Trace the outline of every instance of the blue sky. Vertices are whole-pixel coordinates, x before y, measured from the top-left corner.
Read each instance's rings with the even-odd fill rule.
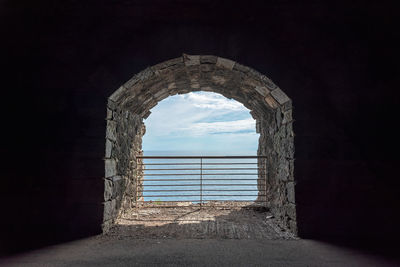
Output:
[[[210,151],[243,152],[252,152],[256,154],[259,136],[255,131],[255,122],[245,107],[237,101],[228,99],[219,94],[208,92],[194,92],[186,94],[171,96],[161,102],[151,110],[151,115],[145,120],[146,130],[143,140],[143,151],[197,151],[201,152]]]

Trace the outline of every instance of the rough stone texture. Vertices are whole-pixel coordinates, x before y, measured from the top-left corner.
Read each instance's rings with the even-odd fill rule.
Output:
[[[137,190],[138,184],[142,179],[137,177],[136,160],[136,155],[141,154],[141,149],[142,137],[145,131],[141,117],[126,110],[121,109],[117,106],[109,105],[108,108],[114,116],[107,116],[106,152],[105,159],[105,178],[104,207],[103,230],[105,233],[117,217],[122,206],[126,208],[131,207],[131,203],[138,198]]]
[[[213,56],[184,55],[182,57],[166,61],[146,69],[135,75],[115,92],[109,99],[107,120],[106,149],[106,165],[106,177],[117,176],[123,178],[113,179],[112,188],[108,180],[106,190],[110,191],[105,194],[107,211],[104,216],[104,230],[108,229],[108,220],[115,220],[121,207],[128,208],[141,197],[136,190],[142,186],[142,179],[143,165],[137,165],[136,155],[141,155],[141,144],[144,131],[143,119],[150,115],[150,109],[160,101],[169,96],[201,90],[219,93],[228,98],[235,99],[251,110],[251,114],[256,120],[257,130],[260,134],[258,155],[268,157],[259,161],[259,166],[262,170],[259,173],[260,180],[258,185],[259,195],[258,199],[264,201],[268,207],[283,227],[290,229],[293,233],[297,233],[296,218],[296,209],[294,195],[293,161],[294,153],[291,102],[287,95],[268,78],[260,73],[248,67],[238,64],[231,60]],[[116,162],[116,170],[109,166],[110,162]]]
[[[231,60],[223,58],[218,57],[217,59],[216,66],[225,68],[231,70],[233,69],[235,62]]]

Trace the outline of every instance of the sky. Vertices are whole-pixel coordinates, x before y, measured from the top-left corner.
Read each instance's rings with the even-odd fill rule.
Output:
[[[146,129],[146,133],[143,138],[143,151],[193,151],[204,152],[208,151],[243,152],[249,152],[255,155],[257,150],[259,134],[255,133],[255,121],[248,112],[250,111],[240,103],[234,100],[228,99],[219,94],[210,92],[192,92],[187,94],[171,96],[158,103],[152,110],[150,115],[145,121]]]

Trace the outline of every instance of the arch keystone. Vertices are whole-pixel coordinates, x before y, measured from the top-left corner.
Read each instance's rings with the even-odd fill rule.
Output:
[[[186,67],[187,66],[200,65],[200,56],[198,55],[193,55],[183,54],[183,59]]]

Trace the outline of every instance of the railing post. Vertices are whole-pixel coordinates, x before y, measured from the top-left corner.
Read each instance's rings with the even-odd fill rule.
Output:
[[[200,158],[200,207],[202,207],[202,183],[203,185],[202,180],[202,158]]]

